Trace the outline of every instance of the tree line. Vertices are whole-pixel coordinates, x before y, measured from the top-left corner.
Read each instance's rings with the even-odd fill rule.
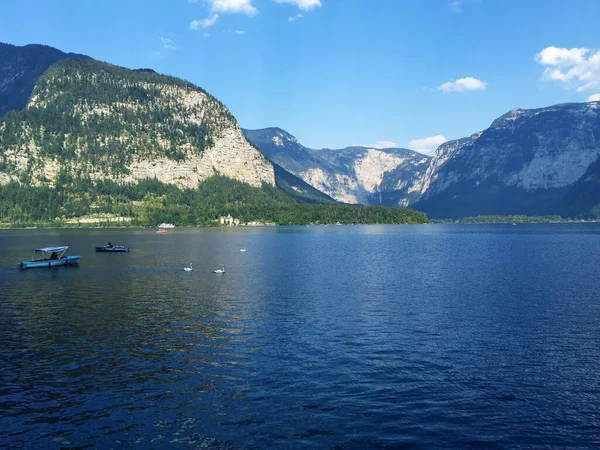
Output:
[[[427,223],[427,217],[423,213],[409,209],[339,204],[329,205],[304,203],[291,197],[276,187],[265,185],[259,188],[219,175],[214,176],[200,183],[196,189],[182,188],[153,179],[147,179],[134,183],[118,184],[110,180],[75,179],[65,174],[58,178],[56,188],[45,186],[25,186],[13,181],[0,187],[0,222],[5,226],[21,227],[26,226],[61,226],[73,219],[103,214],[127,218],[131,226],[154,226],[164,221],[180,226],[218,226],[220,217],[230,214],[242,223],[256,222],[280,225],[333,224],[386,224]]]

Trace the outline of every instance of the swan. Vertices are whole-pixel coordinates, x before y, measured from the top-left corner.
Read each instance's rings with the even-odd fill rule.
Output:
[[[189,267],[184,267],[184,271],[188,272],[193,271],[192,263],[190,263]]]
[[[222,274],[225,273],[224,265],[220,268],[222,269],[215,269],[211,272],[218,274]]]
[[[241,247],[239,251],[242,252],[246,252],[246,248],[244,246],[242,249]]]

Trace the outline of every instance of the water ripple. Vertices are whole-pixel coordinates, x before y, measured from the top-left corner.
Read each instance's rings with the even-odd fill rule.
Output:
[[[320,227],[230,231],[178,230],[160,239],[145,230],[0,231],[4,248],[15,262],[24,248],[45,244],[57,234],[82,256],[81,267],[62,270],[19,271],[13,266],[0,266],[0,406],[0,447],[53,448],[269,448],[592,448],[600,446],[600,357],[600,279],[596,274],[600,261],[600,226],[559,227],[549,225],[525,227],[477,226],[371,227]],[[131,254],[104,255],[85,250],[116,237],[136,248]],[[217,277],[209,270],[225,262],[229,272]],[[181,267],[193,260],[195,272],[186,274]]]

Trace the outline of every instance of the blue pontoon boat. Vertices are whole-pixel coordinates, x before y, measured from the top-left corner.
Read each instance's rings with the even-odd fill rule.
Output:
[[[109,244],[105,246],[95,246],[96,252],[129,252],[131,249],[127,246]]]
[[[34,258],[29,261],[24,261],[20,262],[20,266],[22,269],[33,268],[47,268],[61,266],[66,266],[79,264],[80,256],[66,256],[64,255],[69,246],[58,246],[56,247],[52,247],[38,248],[34,250]]]

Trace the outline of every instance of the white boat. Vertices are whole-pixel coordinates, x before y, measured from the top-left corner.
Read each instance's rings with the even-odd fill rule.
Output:
[[[158,225],[158,228],[175,228],[175,226],[174,224],[166,223],[160,223],[162,224]]]
[[[20,268],[24,269],[31,268],[48,268],[60,266],[66,266],[79,264],[80,256],[64,256],[64,255],[69,246],[59,246],[55,247],[47,247],[34,249],[34,256],[32,260],[20,262]]]

